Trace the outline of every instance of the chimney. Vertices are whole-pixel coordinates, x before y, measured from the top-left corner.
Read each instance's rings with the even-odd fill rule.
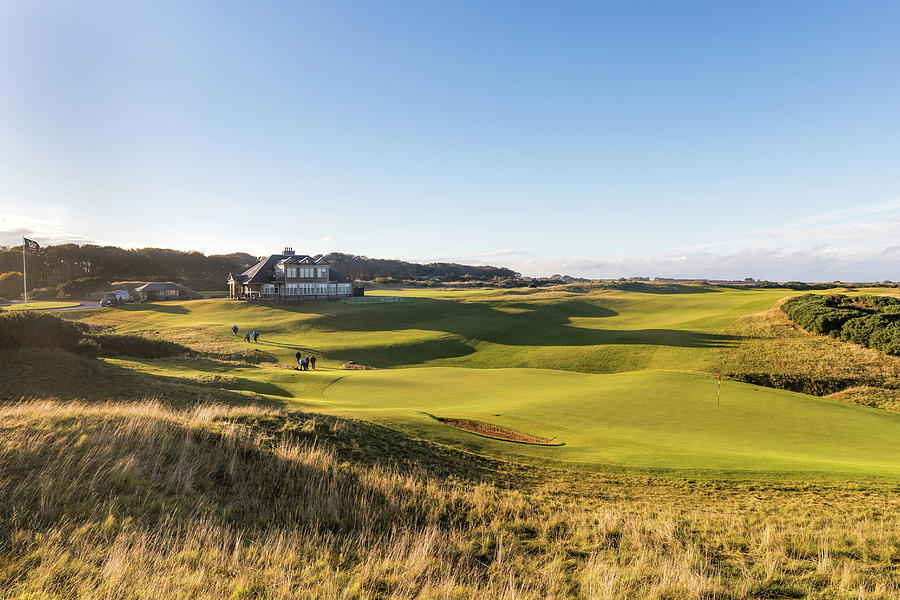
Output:
[[[293,256],[295,253],[292,247],[285,247],[283,253],[283,255]]]

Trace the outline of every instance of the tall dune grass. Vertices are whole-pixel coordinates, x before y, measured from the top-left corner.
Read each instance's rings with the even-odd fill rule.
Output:
[[[253,407],[202,406],[178,412],[149,401],[134,404],[26,403],[0,407],[0,597],[9,598],[612,598],[896,598],[900,592],[900,503],[896,488],[845,484],[835,487],[683,482],[524,469],[457,453],[352,421]],[[481,476],[467,468],[477,462]]]

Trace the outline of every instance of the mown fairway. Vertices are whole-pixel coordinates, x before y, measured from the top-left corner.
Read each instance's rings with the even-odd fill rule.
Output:
[[[80,302],[52,301],[33,301],[26,303],[19,303],[11,304],[0,307],[0,310],[8,311],[29,310],[60,309],[63,308],[70,308],[79,306]]]
[[[732,381],[723,381],[721,406],[716,406],[715,373],[726,357],[742,351],[750,342],[732,327],[738,317],[765,311],[792,292],[783,289],[681,293],[608,292],[588,294],[493,292],[412,292],[409,301],[379,304],[316,303],[294,307],[261,307],[220,300],[123,307],[81,314],[84,321],[176,340],[213,356],[246,356],[264,366],[236,366],[213,361],[109,361],[116,366],[165,377],[177,376],[201,381],[214,375],[229,377],[226,388],[260,392],[284,406],[361,417],[489,455],[571,464],[684,470],[697,473],[815,473],[861,476],[895,476],[900,474],[900,414]],[[565,446],[549,448],[497,441],[462,432],[438,423],[429,415],[480,420],[564,442]],[[301,373],[265,362],[291,365],[297,348],[320,357],[319,372]],[[233,324],[261,332],[260,344],[246,344],[228,331]],[[339,364],[348,360],[387,369],[382,371],[344,371]]]

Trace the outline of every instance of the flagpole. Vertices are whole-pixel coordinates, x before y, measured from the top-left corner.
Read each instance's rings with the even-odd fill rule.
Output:
[[[22,248],[23,252],[23,278],[24,298],[24,302],[27,306],[27,277],[26,254],[26,243],[23,235],[23,244]]]
[[[722,373],[718,374],[717,391],[717,406],[721,405],[720,404],[720,396],[721,378],[721,374]]]

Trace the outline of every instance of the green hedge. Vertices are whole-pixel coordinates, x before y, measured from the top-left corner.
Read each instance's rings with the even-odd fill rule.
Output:
[[[815,295],[809,294],[788,300],[781,308],[789,318],[805,329],[815,333],[824,334],[861,345],[879,350],[887,354],[900,355],[900,299],[886,296],[877,296]]]

